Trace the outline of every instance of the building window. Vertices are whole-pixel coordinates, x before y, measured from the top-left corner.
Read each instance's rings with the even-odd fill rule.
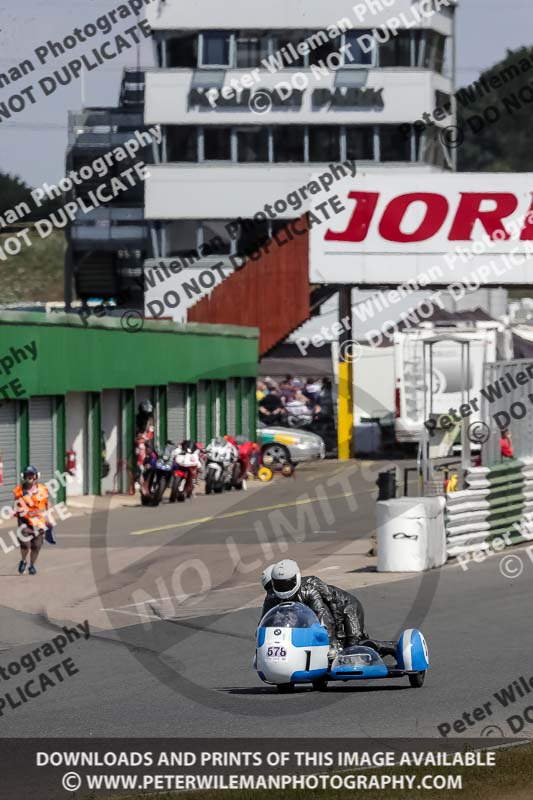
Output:
[[[433,31],[426,30],[415,32],[415,65],[422,68],[430,69],[443,74],[444,69],[446,49],[446,37]]]
[[[203,129],[203,161],[217,160],[232,161],[231,142],[231,128],[209,126]]]
[[[312,32],[308,37],[313,37],[310,41],[311,46],[316,45],[309,52],[308,60],[310,65],[316,65],[322,62],[327,63],[326,60],[331,53],[338,51],[342,44],[342,38],[338,37],[334,39],[327,39],[327,41],[320,41],[317,35],[314,38]]]
[[[191,34],[183,33],[174,36],[166,41],[167,55],[167,67],[172,68],[196,68],[198,59],[198,38],[197,34]]]
[[[346,127],[346,158],[350,160],[374,160],[374,151],[373,142],[374,134],[372,126]]]
[[[409,31],[399,31],[397,35],[390,38],[388,42],[379,45],[379,67],[407,67],[411,66],[411,37]]]
[[[283,60],[282,68],[288,68],[305,67],[307,58],[298,51],[298,44],[306,38],[304,34],[295,32],[293,33],[285,33],[276,35],[273,40],[274,52],[278,57],[277,62],[281,57]]]
[[[213,221],[205,221],[200,224],[200,247],[205,256],[214,255],[231,255],[232,251],[232,243],[226,227],[229,221]]]
[[[410,137],[406,137],[403,133],[398,130],[398,125],[380,126],[380,160],[384,162],[391,161],[411,161],[411,146]]]
[[[210,31],[201,34],[202,47],[201,48],[201,66],[222,66],[229,67],[231,64],[231,44],[232,36],[231,32],[225,31]]]
[[[268,57],[269,43],[268,38],[261,32],[239,31],[236,36],[236,68],[253,68],[261,65],[261,61]]]
[[[337,162],[341,160],[340,155],[340,128],[337,126],[314,126],[309,126],[309,162],[328,162],[333,161]]]
[[[269,162],[269,129],[265,126],[248,128],[236,128],[237,140],[237,160],[240,162]]]
[[[444,72],[445,60],[446,38],[438,34],[437,34],[435,39],[434,50],[434,61],[432,65],[432,69],[437,72],[441,74]]]
[[[166,128],[167,146],[167,157],[169,162],[195,162],[198,160],[197,149],[197,128],[194,126],[169,126]]]
[[[304,148],[305,128],[302,126],[296,126],[286,127],[278,127],[273,129],[274,162],[298,162],[300,163],[305,161],[305,152]]]
[[[197,233],[197,223],[192,219],[187,221],[175,221],[167,223],[165,230],[166,236],[166,257],[173,257],[196,253],[198,246]]]
[[[375,58],[376,46],[374,46],[367,52],[364,51],[368,49],[369,39],[365,38],[360,43],[359,38],[365,36],[371,36],[371,31],[367,30],[353,30],[345,33],[345,46],[348,47],[348,54],[345,55],[345,66],[373,66],[375,63]]]
[[[270,228],[268,220],[260,221],[248,220],[241,220],[238,232],[236,236],[236,252],[243,256],[255,252],[261,244],[267,242],[270,237]]]

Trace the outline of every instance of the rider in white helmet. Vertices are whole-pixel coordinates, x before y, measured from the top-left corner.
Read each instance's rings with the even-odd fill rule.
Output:
[[[294,561],[290,559],[284,559],[274,565],[271,575],[272,579],[272,587],[277,597],[281,600],[290,600],[299,590],[301,586],[301,573],[298,564]]]
[[[302,602],[313,610],[320,622],[327,630],[331,641],[335,641],[335,627],[333,618],[328,607],[317,588],[307,579],[302,579],[301,573],[297,563],[290,559],[284,559],[274,565],[271,575],[272,579],[272,594],[267,594],[263,608],[263,614],[279,603],[285,601]]]
[[[272,568],[272,593],[266,597],[263,613],[277,603],[290,600],[304,603],[311,608],[328,631],[330,642],[333,648],[345,647],[367,642],[382,655],[395,655],[396,642],[370,640],[364,629],[364,611],[361,602],[352,594],[335,586],[331,586],[315,576],[302,577],[297,563],[289,558],[279,562]]]

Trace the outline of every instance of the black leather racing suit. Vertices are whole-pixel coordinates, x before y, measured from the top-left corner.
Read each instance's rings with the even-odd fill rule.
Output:
[[[340,646],[344,648],[359,644],[369,646],[376,650],[380,656],[390,655],[396,657],[397,641],[371,639],[365,631],[364,620],[364,609],[359,599],[354,595],[333,585],[325,584],[332,597],[331,601],[327,601],[334,619],[337,637],[340,642]],[[317,578],[320,584],[324,583]]]
[[[297,593],[290,598],[290,602],[299,602],[304,604],[310,608],[316,615],[319,621],[326,629],[331,643],[336,643],[336,629],[334,620],[330,610],[318,587],[314,582],[319,580],[318,578],[308,577],[303,577],[301,583],[301,585]],[[273,590],[269,590],[265,598],[261,615],[261,619],[269,611],[283,601],[275,594]]]
[[[365,630],[363,605],[356,596],[335,586],[326,583],[316,576],[308,576],[303,578],[300,590],[291,600],[304,603],[312,608],[328,631],[331,644],[342,648],[365,643],[374,648],[380,655],[396,655],[396,641],[387,641],[371,640]],[[263,608],[262,616],[281,601],[271,589],[266,596]],[[316,598],[318,594],[323,606],[329,610],[332,619],[328,624],[322,621],[320,614],[315,607],[318,602]],[[308,600],[309,596],[313,598],[313,606]]]
[[[358,644],[362,640],[369,638],[364,629],[364,610],[362,604],[357,597],[335,586],[327,584],[316,576],[310,576],[307,580],[311,582],[320,594],[323,600],[327,605],[332,615],[335,627],[336,639],[340,645],[346,647]]]

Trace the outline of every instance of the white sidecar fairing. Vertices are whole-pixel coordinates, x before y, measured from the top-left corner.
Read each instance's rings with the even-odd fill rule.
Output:
[[[329,637],[326,630],[319,622],[317,617],[311,609],[301,603],[287,602],[280,604],[267,613],[260,622],[257,632],[257,672],[264,682],[275,684],[302,683],[313,681],[326,675],[328,668]]]

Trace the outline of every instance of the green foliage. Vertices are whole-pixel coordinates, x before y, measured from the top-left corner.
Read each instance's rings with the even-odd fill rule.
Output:
[[[30,195],[31,188],[21,179],[2,172],[0,172],[0,215],[2,215],[8,210],[22,202],[27,202],[32,208],[32,201]]]
[[[47,216],[62,205],[59,199],[52,200],[46,199],[39,208],[31,196],[31,188],[22,180],[17,176],[13,176],[7,173],[0,171],[0,216],[3,216],[8,210],[13,209],[19,204],[25,202],[29,207],[30,213],[20,218],[20,222],[33,222]]]
[[[45,239],[41,239],[34,231],[28,235],[32,242],[31,248],[24,244],[19,254],[0,262],[0,304],[9,303],[38,301],[42,302],[63,300],[63,279],[66,242],[63,231],[56,231]],[[38,208],[30,195],[31,187],[18,177],[0,171],[0,216],[22,203],[27,203],[31,213],[21,217],[14,227],[4,229],[0,227],[0,246],[5,238],[13,235],[18,230],[28,226],[31,232],[32,223],[39,219],[46,217],[60,205],[57,201],[49,202]]]
[[[56,231],[45,239],[41,239],[36,232],[30,233],[32,247],[24,246],[19,254],[9,257],[7,261],[0,261],[0,304],[34,301],[44,302],[51,301],[62,301],[64,297],[63,279],[66,242],[63,231]],[[7,235],[0,234],[0,246]]]
[[[533,171],[533,149],[531,145],[531,129],[533,122],[533,47],[524,47],[514,51],[508,51],[506,58],[483,73],[473,84],[458,91],[457,113],[458,123],[465,133],[465,141],[458,149],[458,167],[459,171],[521,172]],[[462,92],[469,92],[473,100],[460,102]],[[484,111],[490,119],[499,111],[500,116],[492,123],[483,118]],[[490,91],[485,93],[480,86],[483,78]],[[497,112],[487,110],[491,106],[496,108]],[[517,95],[523,87],[523,97]],[[514,108],[515,103],[520,109]]]

